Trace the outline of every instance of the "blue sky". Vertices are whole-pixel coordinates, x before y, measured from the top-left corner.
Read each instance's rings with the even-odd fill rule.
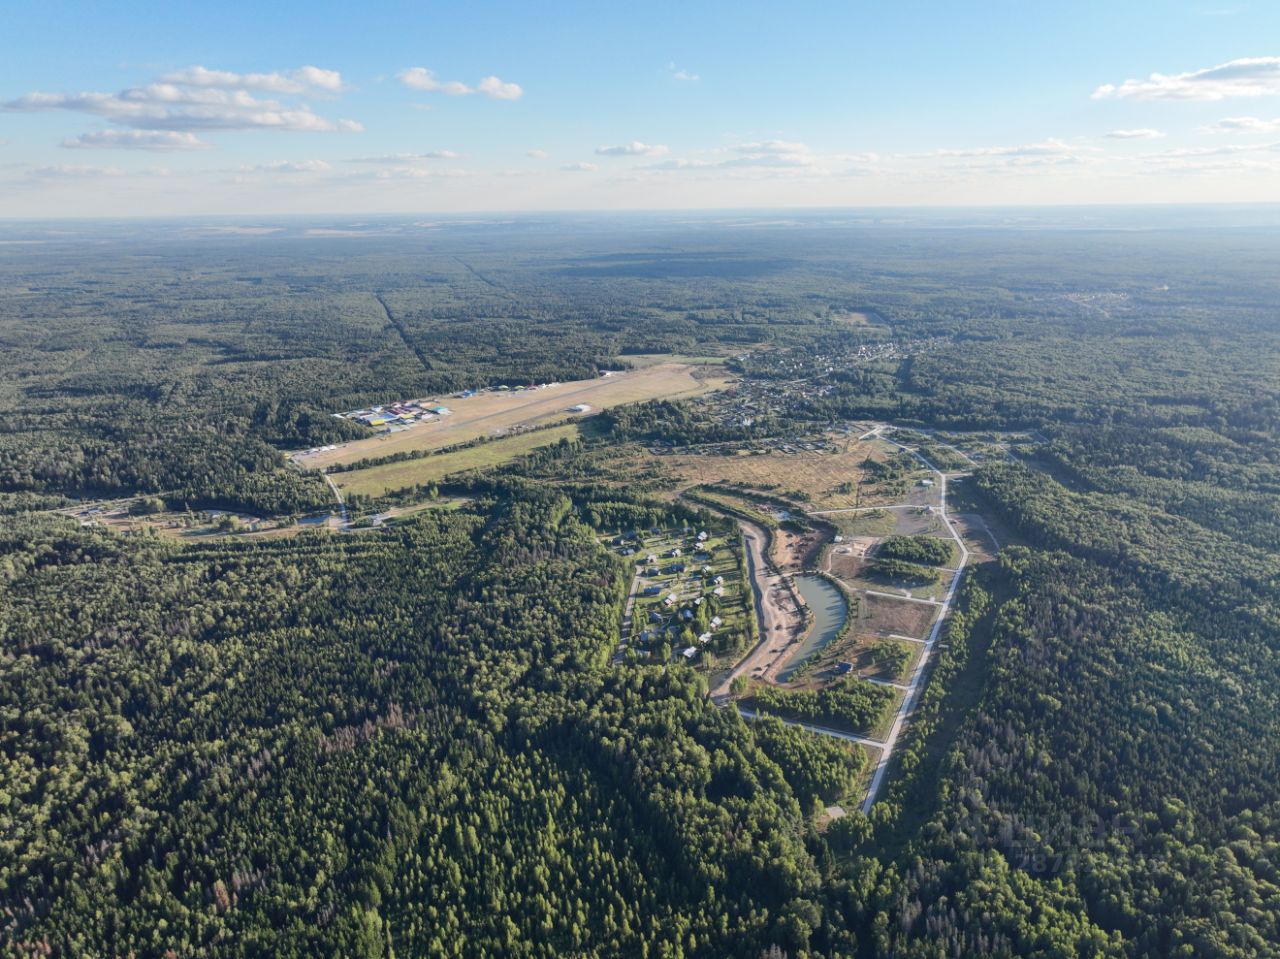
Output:
[[[1272,2],[1049,2],[603,3],[67,3],[48,1],[9,9],[0,83],[0,216],[431,211],[1153,202],[1280,201],[1280,5]]]

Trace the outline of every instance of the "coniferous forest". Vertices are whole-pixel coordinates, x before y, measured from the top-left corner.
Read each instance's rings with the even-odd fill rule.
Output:
[[[364,236],[230,236],[174,225],[89,224],[59,233],[17,225],[0,261],[0,954],[15,956],[586,956],[948,959],[952,957],[1280,957],[1280,234],[1224,211],[1213,227],[1152,211],[1148,230],[1044,222],[1017,231],[979,217],[965,229],[812,215],[757,229],[721,217],[694,228],[659,217],[528,218],[426,231],[396,220]],[[753,722],[709,696],[709,674],[677,659],[616,656],[635,564],[609,545],[628,530],[766,528],[770,500],[796,502],[787,474],[745,506],[741,487],[707,483],[677,499],[664,463],[883,422],[959,475],[955,507],[986,518],[1001,548],[967,570],[876,803],[861,811],[871,758],[771,716]],[[362,438],[369,428],[331,414],[421,396],[591,378],[660,356],[712,358],[723,379],[695,398],[660,397],[593,411],[576,437],[400,490],[351,496],[349,528],[294,522],[337,509],[327,479],[286,454]],[[862,683],[815,694],[773,689],[755,699],[786,714],[867,729],[884,717],[892,688]],[[86,504],[125,502],[127,511],[177,517],[240,514],[277,523],[271,535],[167,535],[75,519]],[[868,575],[937,574],[958,559],[947,540],[890,534]],[[866,464],[879,489],[906,485],[904,459]],[[724,398],[750,395],[759,412],[727,415]]]

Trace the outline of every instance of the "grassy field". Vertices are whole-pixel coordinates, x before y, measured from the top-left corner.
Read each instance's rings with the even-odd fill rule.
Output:
[[[937,582],[925,583],[885,578],[877,573],[874,559],[868,560],[851,553],[841,553],[838,547],[826,556],[824,568],[848,587],[855,590],[871,590],[892,593],[904,592],[913,598],[940,601],[945,595],[955,573],[946,569],[929,567],[937,573]]]
[[[587,403],[592,411],[655,398],[687,398],[721,388],[730,381],[718,368],[703,369],[685,363],[665,362],[650,367],[587,380],[566,382],[546,389],[481,393],[468,398],[438,397],[426,401],[449,406],[451,414],[434,421],[397,432],[344,443],[333,450],[294,456],[295,461],[306,467],[319,468],[406,451],[436,449],[476,439],[500,435],[516,427],[527,428],[573,418],[568,407]]]
[[[692,365],[723,365],[727,358],[723,356],[699,356],[675,354],[625,354],[615,358],[618,362],[627,364],[638,369],[674,362]]]
[[[835,527],[839,533],[845,537],[883,537],[895,533],[896,522],[893,511],[881,509],[871,511],[827,515],[823,518]]]
[[[871,325],[871,318],[867,313],[859,311],[851,311],[840,313],[832,313],[830,317],[832,322],[853,326],[867,326]]]
[[[857,629],[880,636],[895,634],[924,639],[936,614],[936,609],[927,605],[885,597],[864,595],[859,596],[858,612],[859,620]]]
[[[581,431],[578,423],[568,423],[560,426],[513,435],[461,450],[372,467],[367,469],[333,474],[334,480],[344,492],[375,496],[394,490],[436,482],[450,474],[473,469],[481,469],[500,465],[539,448],[559,442],[563,438],[576,439]]]
[[[704,484],[722,481],[769,491],[782,496],[803,495],[806,508],[816,510],[875,505],[892,500],[877,489],[875,484],[864,483],[864,464],[869,454],[874,459],[884,458],[884,452],[867,443],[839,438],[839,452],[820,452],[802,451],[790,454],[774,450],[755,454],[721,455],[681,455],[656,457],[666,469],[685,482]]]

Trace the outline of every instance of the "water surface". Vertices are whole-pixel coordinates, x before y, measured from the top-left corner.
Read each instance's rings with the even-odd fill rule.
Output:
[[[837,635],[848,617],[848,603],[839,589],[822,577],[810,574],[801,574],[794,577],[798,592],[813,613],[814,622],[807,636],[797,648],[778,677],[779,681],[788,682],[797,668],[812,656],[822,649]]]

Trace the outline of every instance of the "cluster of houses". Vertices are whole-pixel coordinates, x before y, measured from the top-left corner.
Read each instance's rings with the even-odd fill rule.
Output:
[[[519,385],[512,387],[504,384],[495,388],[493,392],[508,393],[506,392],[517,393],[532,391],[544,390],[561,386],[560,382],[550,382],[552,383],[536,384],[527,386]],[[465,391],[460,395],[467,396],[474,395],[475,391]],[[483,390],[480,392],[485,392],[488,390]]]
[[[813,402],[834,394],[837,388],[829,379],[831,374],[860,364],[913,356],[945,346],[949,341],[942,336],[918,339],[884,340],[852,345],[847,349],[817,353],[768,350],[739,355],[734,358],[749,374],[731,387],[689,401],[709,410],[721,425],[736,432],[744,428],[758,434],[770,431],[780,423],[811,419]],[[729,453],[745,447],[749,452],[764,453],[772,449],[787,453],[822,449],[797,438],[756,436],[748,432],[749,440],[732,444]],[[650,451],[659,455],[673,452],[677,443],[654,443]],[[769,376],[751,377],[753,371],[768,372]],[[699,451],[715,452],[700,445]]]
[[[334,414],[335,417],[361,423],[372,428],[388,432],[403,429],[448,415],[452,412],[448,407],[428,401],[412,400],[341,413]]]
[[[662,597],[660,603],[650,610],[646,627],[634,635],[636,642],[643,645],[665,637],[674,640],[697,622],[702,622],[705,627],[695,643],[675,653],[690,661],[698,657],[703,646],[712,641],[725,622],[720,615],[713,615],[710,619],[700,618],[698,611],[712,596],[719,598],[725,595],[724,576],[715,575],[711,565],[712,553],[708,545],[709,533],[702,531],[693,535],[686,544],[688,552],[677,544],[661,553],[649,552],[637,561],[640,574],[647,577],[692,575],[695,591],[704,595],[695,595],[682,599],[675,580],[664,583],[650,583],[640,588],[639,595],[646,598]],[[614,542],[622,556],[636,555],[637,549],[628,545],[630,537],[617,537]]]

